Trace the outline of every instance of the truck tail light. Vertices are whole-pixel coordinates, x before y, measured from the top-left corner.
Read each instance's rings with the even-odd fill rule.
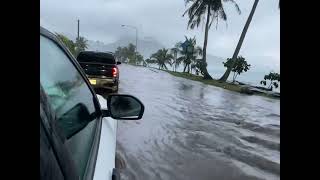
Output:
[[[113,77],[116,77],[118,73],[118,69],[115,67],[112,68],[112,73]]]

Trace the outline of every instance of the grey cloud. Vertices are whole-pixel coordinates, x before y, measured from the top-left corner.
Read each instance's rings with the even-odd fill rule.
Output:
[[[105,43],[110,43],[122,36],[129,35],[133,36],[135,32],[129,29],[121,28],[121,24],[127,24],[139,27],[139,37],[150,36],[155,38],[167,47],[171,47],[175,42],[184,40],[184,35],[192,36],[196,36],[198,44],[202,46],[204,33],[203,28],[192,30],[187,30],[187,17],[181,17],[186,8],[183,0],[83,0],[41,0],[40,12],[41,16],[41,20],[48,24],[55,32],[62,32],[68,35],[75,37],[77,30],[76,21],[79,17],[81,21],[80,31],[82,35],[92,40],[99,40]],[[270,57],[270,61],[279,64],[280,58],[280,13],[278,7],[278,0],[261,0],[258,5],[256,12],[252,21],[240,54],[249,57]],[[231,57],[245,22],[253,4],[253,0],[237,0],[242,12],[241,16],[237,14],[232,4],[227,3],[225,7],[228,14],[228,19],[227,24],[221,21],[217,29],[212,25],[209,36],[208,49],[209,53],[218,56],[227,57]],[[251,58],[250,61],[259,61],[255,58]]]

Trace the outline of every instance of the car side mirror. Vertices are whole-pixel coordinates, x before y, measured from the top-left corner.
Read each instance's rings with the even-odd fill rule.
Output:
[[[57,120],[59,124],[62,128],[67,139],[68,139],[81,130],[86,127],[88,123],[94,119],[95,119],[95,114],[90,114],[89,111],[85,105],[81,103],[80,103],[76,105],[68,111],[66,112],[59,118]]]
[[[119,61],[118,60],[116,64],[119,65],[122,63]]]
[[[109,113],[110,116],[115,119],[130,120],[137,120],[142,118],[144,111],[144,106],[142,102],[134,96],[121,94],[110,94],[107,98],[107,105]]]

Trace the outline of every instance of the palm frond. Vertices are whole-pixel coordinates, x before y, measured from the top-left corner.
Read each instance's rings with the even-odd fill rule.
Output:
[[[219,12],[218,10],[218,14],[221,19],[225,21],[227,20],[227,16],[225,12],[223,7],[222,6]]]
[[[241,11],[239,5],[233,0],[222,0],[225,2],[229,2],[233,3],[239,15],[240,13],[241,15]]]

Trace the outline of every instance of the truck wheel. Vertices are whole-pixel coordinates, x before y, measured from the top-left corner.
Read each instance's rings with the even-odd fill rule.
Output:
[[[115,87],[114,85],[115,89],[111,91],[114,93],[117,93],[118,91],[118,83]]]

